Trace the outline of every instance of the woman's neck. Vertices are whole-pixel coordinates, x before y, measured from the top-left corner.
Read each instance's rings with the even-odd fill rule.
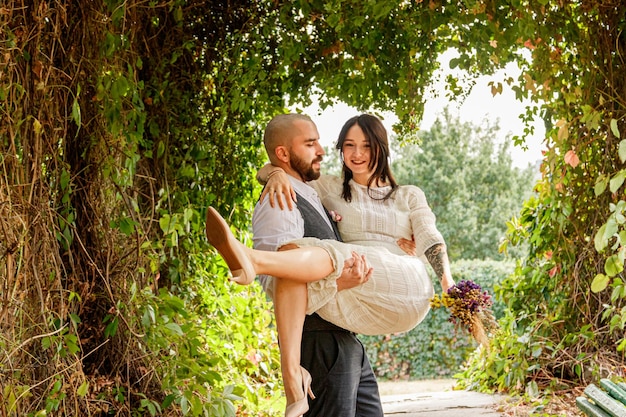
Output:
[[[379,177],[372,182],[370,186],[372,188],[378,188],[387,186],[391,185],[388,182],[382,181],[380,177]],[[364,178],[361,176],[357,177],[353,177],[352,180],[356,183],[362,186],[367,187],[368,185],[368,179],[370,178]]]

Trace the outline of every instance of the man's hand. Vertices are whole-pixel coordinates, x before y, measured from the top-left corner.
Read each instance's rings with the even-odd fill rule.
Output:
[[[365,255],[360,255],[353,251],[352,257],[345,260],[341,275],[337,280],[337,290],[340,291],[358,286],[368,281],[373,272],[373,268],[369,267]]]
[[[416,249],[416,245],[413,236],[412,236],[411,240],[404,238],[400,238],[397,242],[398,246],[406,253],[410,256],[417,256]]]

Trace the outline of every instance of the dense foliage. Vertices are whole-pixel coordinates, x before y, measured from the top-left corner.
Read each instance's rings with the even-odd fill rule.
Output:
[[[0,408],[3,414],[20,415],[42,413],[66,415],[168,411],[201,414],[210,409],[217,415],[234,413],[232,382],[241,386],[235,393],[253,401],[277,393],[275,350],[255,351],[256,346],[276,346],[266,329],[272,317],[257,287],[243,293],[223,283],[226,269],[215,262],[203,240],[204,209],[208,203],[232,212],[231,221],[242,225],[253,203],[255,184],[251,172],[261,152],[256,128],[251,123],[260,106],[222,107],[233,92],[228,80],[214,74],[224,72],[224,53],[230,53],[229,38],[247,24],[255,24],[243,8],[253,10],[254,4],[231,8],[217,4],[195,5],[183,11],[184,2],[151,3],[111,1],[101,2],[63,1],[5,2],[0,17],[2,57],[0,85],[1,128],[0,193],[3,268],[1,313]],[[244,137],[247,146],[236,145]]]
[[[418,134],[419,144],[403,144],[396,152],[398,156],[393,164],[394,173],[401,184],[417,184],[425,193],[431,207],[437,218],[438,227],[445,238],[451,259],[504,259],[505,255],[519,256],[523,253],[518,247],[509,248],[508,253],[503,252],[500,247],[507,232],[506,222],[517,214],[522,204],[531,194],[538,168],[532,165],[522,169],[513,166],[510,151],[511,142],[497,143],[496,139],[499,127],[486,122],[480,126],[461,121],[446,110],[436,120],[432,127]]]
[[[541,169],[542,176],[536,188],[538,195],[527,202],[517,221],[510,224],[510,242],[526,241],[530,244],[528,255],[516,270],[516,274],[502,284],[501,294],[511,311],[501,322],[504,331],[490,352],[476,359],[475,365],[465,373],[470,384],[487,384],[499,389],[528,390],[535,393],[544,386],[561,387],[587,383],[601,376],[623,374],[626,315],[626,290],[623,279],[624,253],[623,214],[625,143],[621,137],[624,133],[626,79],[621,75],[624,68],[626,9],[621,1],[568,1],[558,3],[539,1],[526,6],[521,4],[494,16],[498,28],[511,27],[507,30],[493,32],[498,48],[505,45],[508,36],[517,36],[532,53],[532,61],[527,62],[517,93],[537,101],[538,106],[528,109],[529,113],[541,113],[548,126],[547,149]]]
[[[362,109],[394,110],[400,120],[398,132],[406,134],[416,127],[439,53],[452,47],[460,54],[449,64],[470,74],[489,73],[510,60],[518,60],[524,71],[519,79],[493,80],[494,95],[508,87],[537,104],[523,117],[542,116],[548,125],[547,150],[537,197],[529,201],[518,221],[510,223],[511,243],[528,242],[528,256],[501,289],[511,313],[503,318],[504,331],[484,362],[467,372],[474,381],[506,389],[523,388],[529,380],[549,381],[554,375],[576,383],[599,371],[612,374],[623,359],[626,291],[622,279],[624,256],[623,210],[625,85],[623,56],[626,9],[620,0],[560,0],[358,1],[354,0],[274,1],[6,0],[0,8],[0,256],[5,267],[0,270],[0,413],[23,415],[157,414],[234,415],[233,399],[243,396],[239,414],[260,414],[259,400],[276,398],[276,350],[257,350],[257,346],[272,346],[268,307],[256,286],[241,289],[225,284],[225,268],[205,243],[202,232],[205,206],[214,205],[246,236],[247,223],[258,191],[253,172],[263,159],[259,132],[270,117],[294,102],[307,102],[309,93],[320,90],[323,106],[337,99]],[[447,94],[463,94],[472,83],[450,76]]]

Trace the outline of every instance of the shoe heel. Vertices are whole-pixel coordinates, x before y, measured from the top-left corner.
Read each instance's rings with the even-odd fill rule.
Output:
[[[285,412],[285,417],[300,417],[304,414],[309,410],[307,395],[312,399],[315,399],[315,395],[313,393],[311,388],[312,378],[309,372],[304,368],[300,367],[302,378],[302,385],[304,393],[304,397],[297,401],[287,406]]]
[[[303,380],[303,386],[305,393],[309,393],[308,394],[311,399],[315,399],[315,396],[311,388],[312,378],[310,374],[305,368],[301,367],[301,372]]]

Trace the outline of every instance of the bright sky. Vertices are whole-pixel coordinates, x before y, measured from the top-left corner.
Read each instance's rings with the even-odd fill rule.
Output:
[[[482,77],[478,79],[470,94],[463,103],[452,103],[444,97],[432,97],[426,100],[424,116],[419,129],[425,130],[429,129],[438,115],[442,113],[444,108],[448,106],[452,115],[458,115],[461,120],[480,126],[485,118],[492,122],[499,120],[500,131],[499,140],[503,141],[517,135],[522,137],[524,127],[519,115],[525,111],[525,104],[516,100],[513,92],[504,87],[503,92],[493,98],[489,81],[501,81],[506,77],[518,78],[519,70],[515,64],[511,64],[504,69],[491,76]],[[315,103],[311,106],[303,109],[304,113],[312,117],[318,128],[323,146],[332,147],[344,122],[352,116],[359,114],[357,110],[342,103],[336,105],[322,112]],[[529,163],[533,164],[542,158],[541,151],[544,147],[543,143],[545,132],[542,120],[534,122],[535,130],[534,135],[526,140],[527,151],[515,146],[510,147],[515,167],[526,167]],[[386,113],[383,121],[388,131],[392,133],[392,125],[398,120],[393,113]],[[452,55],[445,53],[442,57],[442,68],[448,68],[447,64]],[[443,84],[435,83],[435,90],[443,91]]]

